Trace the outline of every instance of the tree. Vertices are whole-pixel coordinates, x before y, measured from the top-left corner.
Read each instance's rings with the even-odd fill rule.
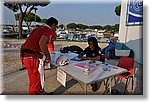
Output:
[[[103,27],[105,30],[110,31],[112,30],[112,27],[109,25],[107,25]]]
[[[57,27],[63,29],[65,27],[63,26],[65,25],[61,24]]]
[[[115,32],[118,31],[119,31],[119,24],[115,24]]]
[[[80,24],[76,24],[76,28],[83,30],[87,28],[89,27],[86,25]]]
[[[30,30],[30,26],[33,21],[36,22],[40,22],[41,20],[41,18],[37,15],[36,15],[33,13],[29,13],[29,14],[25,16],[24,20],[27,25],[29,32]],[[36,18],[36,19],[35,20],[35,18]]]
[[[92,25],[94,26],[89,26],[90,29],[100,29],[98,30],[103,29],[103,27],[99,25]]]
[[[30,30],[30,26],[32,22],[40,22],[41,20],[41,18],[37,15],[36,15],[33,13],[29,13],[29,14],[25,16],[24,20],[28,27],[29,32]],[[36,19],[35,20],[35,18],[36,18]]]
[[[49,19],[43,18],[45,19],[41,19],[41,23],[47,23],[47,20]]]
[[[27,15],[33,10],[35,10],[36,13],[37,8],[35,7],[40,6],[46,6],[51,2],[48,0],[39,0],[41,1],[37,0],[36,1],[34,0],[35,1],[31,0],[24,0],[20,1],[22,0],[19,1],[19,0],[16,2],[13,0],[3,0],[3,2],[4,6],[8,7],[10,9],[15,12],[20,11],[19,20],[19,38],[22,38],[22,24],[25,17]],[[26,9],[23,9],[24,8]]]
[[[29,31],[30,31],[30,26],[34,20],[35,22],[40,22],[41,21],[41,18],[39,16],[34,14],[34,13],[30,13],[24,17],[24,20],[27,26]],[[21,14],[19,13],[15,15],[16,20],[19,20],[19,15]],[[36,18],[36,19],[35,19]],[[36,21],[35,20],[36,20]]]
[[[75,23],[71,23],[67,25],[67,28],[70,29],[76,29],[76,24]]]
[[[116,15],[119,16],[120,16],[121,10],[121,5],[117,5],[119,6],[116,6],[115,11]]]

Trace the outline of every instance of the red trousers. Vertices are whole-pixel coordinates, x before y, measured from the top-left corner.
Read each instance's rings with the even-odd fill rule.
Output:
[[[24,57],[23,59],[23,63],[26,68],[27,68],[29,80],[29,94],[33,95],[38,94],[40,94],[41,88],[40,74],[38,70],[39,64],[39,59],[35,56],[30,56],[32,57],[28,56],[30,57]],[[20,57],[20,58],[22,62],[22,57]]]

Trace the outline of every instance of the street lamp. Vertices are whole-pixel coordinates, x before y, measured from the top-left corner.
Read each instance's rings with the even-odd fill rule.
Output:
[[[35,11],[35,28],[36,26],[36,11],[39,10],[35,7],[33,8]]]

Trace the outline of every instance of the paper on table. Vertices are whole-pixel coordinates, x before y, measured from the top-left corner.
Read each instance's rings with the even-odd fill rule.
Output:
[[[86,63],[77,63],[79,64],[75,64],[76,69],[77,68],[84,69],[84,68],[91,69],[95,68],[95,66],[88,64],[90,65],[86,65]]]

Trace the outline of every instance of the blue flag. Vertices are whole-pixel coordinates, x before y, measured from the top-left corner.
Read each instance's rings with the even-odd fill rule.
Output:
[[[129,4],[128,9],[129,7],[128,14],[128,23],[133,22],[143,22],[143,0],[129,0]]]

